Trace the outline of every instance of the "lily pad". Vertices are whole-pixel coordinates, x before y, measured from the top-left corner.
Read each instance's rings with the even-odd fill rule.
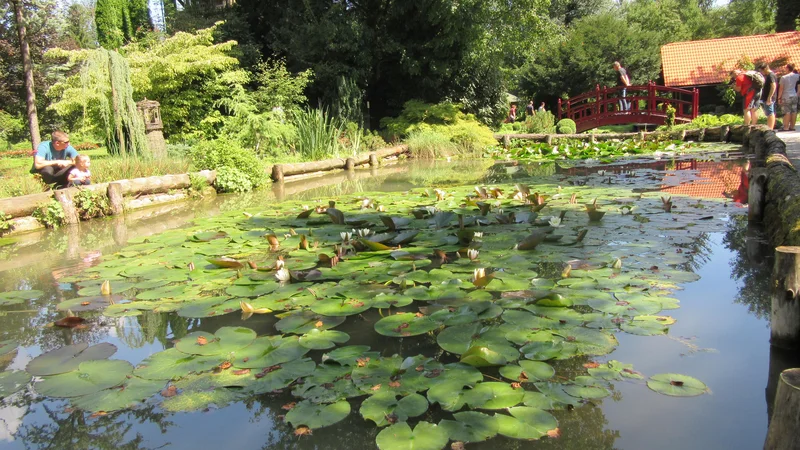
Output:
[[[253,330],[243,327],[221,327],[214,335],[206,332],[193,332],[178,340],[175,344],[175,348],[179,351],[188,354],[207,356],[233,353],[249,345],[256,339],[256,334]]]
[[[159,392],[164,388],[165,382],[158,380],[148,380],[137,377],[131,377],[126,380],[122,386],[104,390],[72,399],[71,403],[74,407],[85,411],[96,412],[109,412],[132,408],[140,404],[145,400]]]
[[[260,368],[273,366],[302,358],[310,349],[301,345],[297,336],[288,336],[284,337],[276,336],[262,336],[255,339],[252,344],[236,352],[234,366],[238,368]]]
[[[372,303],[371,299],[363,298],[333,297],[318,301],[311,306],[311,310],[318,314],[329,316],[348,316],[358,314],[365,311],[371,307]]]
[[[336,423],[342,420],[348,416],[351,410],[350,404],[345,400],[330,404],[315,404],[307,400],[298,403],[287,413],[284,420],[296,428],[302,425],[312,429],[316,429],[328,426]]]
[[[9,305],[22,303],[26,300],[32,300],[37,299],[43,296],[44,292],[37,290],[18,290],[16,291],[9,291],[0,293],[0,306],[4,306]]]
[[[498,424],[498,431],[501,435],[517,439],[537,439],[546,435],[548,431],[552,430],[558,427],[558,421],[549,413],[540,409],[526,406],[520,406],[507,409],[511,416],[504,415],[497,413],[494,417]]]
[[[697,396],[706,393],[708,390],[705,384],[695,378],[685,375],[670,373],[664,373],[651,376],[647,383],[648,387],[654,391],[665,395],[685,397],[692,396]]]
[[[60,374],[72,371],[78,368],[81,363],[92,360],[102,360],[110,357],[116,352],[117,347],[109,343],[102,343],[94,345],[90,347],[87,343],[78,343],[65,346],[40,355],[29,362],[26,367],[26,371],[32,375],[39,376],[47,376]]]
[[[133,371],[133,367],[129,362],[120,360],[95,360],[81,362],[77,370],[48,377],[35,384],[36,392],[46,396],[64,398],[77,397],[98,392],[122,384]]]
[[[0,357],[13,351],[18,347],[19,343],[13,339],[9,340],[0,341]]]
[[[467,411],[454,414],[455,421],[447,420],[443,420],[439,423],[439,427],[447,431],[451,440],[460,441],[467,443],[472,442],[481,442],[496,436],[499,430],[499,425],[494,417],[483,413],[472,411]]]
[[[122,295],[99,295],[92,297],[82,297],[66,300],[57,304],[56,309],[60,311],[65,311],[69,310],[73,312],[82,312],[103,309],[123,299]]]
[[[346,342],[351,338],[348,334],[340,331],[332,330],[326,330],[312,329],[307,333],[299,337],[299,341],[300,345],[306,348],[314,350],[321,350],[334,347],[338,343],[342,343]]]
[[[218,356],[210,356],[188,355],[173,348],[152,355],[139,364],[133,374],[144,379],[155,380],[171,380],[180,378],[194,372],[202,372],[213,368],[222,362],[222,358]]]
[[[165,411],[172,412],[189,412],[207,409],[212,406],[219,408],[223,407],[233,402],[244,399],[245,394],[231,389],[221,388],[208,391],[186,391],[172,397],[167,398],[162,402],[161,406]]]
[[[324,330],[336,327],[345,321],[346,317],[334,317],[321,315],[309,310],[300,310],[302,311],[291,312],[284,316],[275,324],[275,328],[282,333],[304,334],[313,329],[317,329]]]
[[[407,423],[401,422],[384,429],[380,432],[376,438],[377,447],[381,450],[440,450],[449,442],[449,435],[446,430],[433,424],[426,422],[419,422],[416,426],[413,431]]]
[[[508,365],[500,368],[500,374],[504,377],[514,381],[523,382],[543,381],[552,378],[555,374],[555,369],[548,364],[540,361],[532,361],[522,360],[516,365]]]
[[[393,337],[404,337],[413,336],[426,333],[439,327],[440,325],[429,317],[412,313],[401,313],[381,318],[374,326],[375,330],[381,335]]]
[[[415,417],[424,413],[428,408],[428,402],[426,398],[419,394],[413,393],[398,399],[395,394],[388,392],[380,392],[369,397],[362,404],[360,411],[361,415],[366,419],[371,420],[379,427],[389,425],[389,417],[396,421],[404,422],[410,417]]]
[[[369,351],[371,347],[364,345],[350,345],[352,346],[341,347],[323,355],[322,358],[323,363],[329,360],[334,361],[342,365],[349,366],[357,364],[357,360],[365,356]]]
[[[32,379],[31,375],[24,371],[17,370],[0,372],[0,399],[4,398],[24,388]]]

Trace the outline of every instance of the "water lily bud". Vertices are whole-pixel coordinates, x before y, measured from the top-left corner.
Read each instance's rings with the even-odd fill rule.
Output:
[[[621,269],[622,265],[622,262],[620,258],[618,258],[613,262],[612,267],[614,269]]]
[[[110,286],[110,281],[106,280],[102,283],[101,288],[101,294],[104,295],[111,295],[112,293],[111,284]]]
[[[482,238],[483,236],[483,232],[474,232],[473,235],[473,239],[476,238]]]
[[[549,219],[549,225],[553,227],[561,227],[561,218],[557,217],[553,217]]]
[[[483,278],[485,278],[486,274],[485,273],[485,268],[476,268],[478,269],[474,269],[473,278],[472,280],[473,282]]]
[[[276,270],[280,270],[284,268],[285,263],[283,259],[277,259],[275,265]]]
[[[357,232],[358,236],[362,237],[366,237],[369,236],[372,232],[373,231],[367,228],[363,228],[365,229],[361,229],[357,230]]]
[[[479,252],[478,250],[474,249],[468,249],[467,254],[468,258],[472,261],[474,261],[478,258]]]
[[[344,242],[349,242],[352,237],[352,233],[350,232],[341,232],[340,234],[341,238]]]
[[[278,281],[282,282],[286,282],[290,280],[291,276],[289,272],[286,268],[282,268],[276,272],[275,276]]]

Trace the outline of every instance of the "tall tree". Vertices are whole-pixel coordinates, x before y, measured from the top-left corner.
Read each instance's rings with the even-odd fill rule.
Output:
[[[775,21],[776,27],[776,31],[780,32],[789,31],[800,29],[800,3],[796,0],[777,0],[776,16]]]
[[[15,22],[16,24],[24,73],[24,82],[26,95],[27,117],[31,140],[33,148],[37,148],[41,140],[40,135],[35,93],[34,86],[33,66],[30,54],[30,48],[27,37],[27,32],[25,18],[23,10],[23,0],[11,0],[14,10]]]
[[[102,47],[109,49],[117,49],[128,43],[133,42],[137,36],[152,28],[147,0],[97,0],[95,11],[95,21],[97,28],[98,41]]]

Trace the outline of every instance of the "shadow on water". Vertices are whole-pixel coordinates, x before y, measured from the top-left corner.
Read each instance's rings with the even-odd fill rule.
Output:
[[[549,162],[531,165],[510,163],[472,162],[446,163],[416,162],[377,169],[362,169],[273,185],[270,189],[239,196],[220,195],[215,199],[160,207],[59,230],[42,232],[20,237],[15,245],[0,248],[0,285],[4,290],[37,289],[45,292],[43,299],[3,308],[0,318],[0,340],[14,338],[22,344],[19,350],[0,358],[0,369],[20,369],[37,354],[74,342],[112,342],[120,348],[117,357],[137,363],[153,353],[173,346],[173,341],[193,331],[216,331],[219,327],[243,325],[238,313],[194,320],[173,314],[146,312],[139,316],[114,319],[101,317],[95,325],[83,330],[65,330],[45,326],[64,314],[51,306],[76,295],[71,285],[58,280],[99,263],[101,256],[113,253],[131,241],[189,225],[193,220],[246,210],[263,209],[282,201],[314,202],[344,195],[475,184],[510,183],[523,178],[550,177],[552,183],[586,183],[585,179],[610,173],[625,174],[620,183],[656,180],[665,194],[693,194],[669,190],[691,186],[717,198],[736,187],[740,168],[734,161],[704,161],[691,159],[596,166]],[[226,448],[301,449],[373,449],[378,429],[357,414],[363,397],[351,401],[353,412],[338,425],[314,430],[313,436],[295,437],[290,426],[282,424],[283,405],[296,400],[288,390],[262,395],[219,409],[196,413],[170,414],[158,409],[158,397],[142,408],[93,417],[69,408],[68,402],[46,399],[29,392],[15,395],[0,402],[0,448],[150,449],[163,448]],[[602,400],[591,400],[577,407],[554,411],[562,437],[532,442],[498,437],[484,443],[470,443],[469,449],[609,449],[618,447],[622,436],[648,432],[610,419],[606,407],[624,405],[623,394],[643,386],[611,386],[612,395]],[[738,256],[729,259],[730,277],[742,285],[733,302],[744,305],[759,320],[769,319],[770,247],[756,230],[747,228],[746,217],[734,216],[728,220],[721,239],[724,246]],[[449,363],[453,358],[443,353],[432,336],[424,335],[403,339],[376,337],[371,329],[382,313],[372,310],[348,320],[340,329],[352,336],[347,345],[367,344],[384,354],[425,354]],[[714,262],[712,239],[705,233],[684,248],[692,252],[688,269],[695,270]],[[783,368],[800,364],[795,354],[771,350],[769,380],[766,391],[767,404],[771,406],[776,376]],[[570,378],[585,373],[586,356],[554,363],[559,377]],[[244,324],[261,335],[274,333],[275,316],[255,315]],[[436,405],[417,420],[436,422],[445,416]],[[542,261],[540,270],[558,273],[562,266]],[[669,442],[662,442],[652,448],[670,448]]]

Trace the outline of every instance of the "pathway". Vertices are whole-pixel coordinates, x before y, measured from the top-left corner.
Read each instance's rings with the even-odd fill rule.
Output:
[[[786,143],[786,152],[787,156],[795,167],[795,168],[800,169],[800,131],[792,131],[788,132],[780,132],[776,135]]]

